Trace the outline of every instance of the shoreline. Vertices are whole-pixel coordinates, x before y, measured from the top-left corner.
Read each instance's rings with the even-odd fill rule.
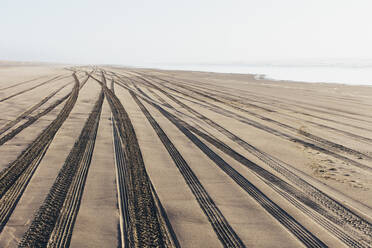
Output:
[[[97,64],[97,66],[107,66],[119,68],[130,68],[137,69],[160,70],[169,71],[192,72],[210,73],[233,74],[251,75],[255,80],[262,81],[286,82],[291,83],[301,83],[321,85],[326,84],[352,86],[372,86],[372,73],[368,73],[372,70],[372,65],[368,64],[363,66],[356,66],[340,64],[341,65],[321,64],[317,65],[313,64],[305,65],[297,64],[299,65],[282,65],[278,64],[258,65],[251,64],[245,65],[225,65],[221,64],[213,65],[156,65],[152,64],[146,65],[115,65],[105,64],[101,65]],[[16,61],[0,60],[0,68],[23,67],[36,66],[43,67],[48,67],[73,66],[73,64],[67,63],[43,62],[21,61]],[[308,77],[305,75],[297,75],[288,73],[288,70],[296,70],[309,70],[313,69],[320,70],[338,70],[338,73],[333,73],[332,79],[326,74],[323,80],[321,73],[314,73],[315,76]],[[362,69],[369,79],[357,79],[345,80],[341,72],[349,71],[354,69],[354,73]],[[85,66],[83,65],[75,65],[78,66]]]
[[[372,86],[372,76],[370,76],[368,72],[372,69],[371,67],[353,67],[311,66],[304,66],[300,65],[294,66],[234,66],[230,65],[224,66],[182,66],[166,65],[164,66],[154,65],[144,66],[133,66],[134,68],[159,70],[201,72],[232,74],[246,74],[254,76],[258,80],[268,80],[280,82],[283,81],[288,82],[305,83],[328,84],[348,85],[359,86]],[[348,74],[355,74],[354,76],[358,77],[358,70],[362,72],[360,77],[368,77],[368,79],[344,79],[352,76]],[[312,72],[312,70],[319,72],[309,76]]]

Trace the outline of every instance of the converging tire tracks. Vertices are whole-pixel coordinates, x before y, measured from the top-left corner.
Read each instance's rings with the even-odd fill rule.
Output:
[[[156,200],[152,191],[151,182],[147,174],[140,149],[134,129],[130,119],[122,104],[113,91],[107,88],[104,83],[96,79],[91,74],[91,77],[101,84],[110,106],[118,133],[116,137],[120,139],[123,150],[121,155],[124,161],[124,168],[121,168],[122,174],[117,176],[122,179],[117,182],[118,184],[119,195],[127,195],[127,202],[122,202],[124,199],[120,199],[119,204],[123,204],[122,209],[127,206],[128,215],[126,235],[129,238],[127,242],[129,247],[172,247],[177,242],[168,239],[173,235],[164,232],[171,227],[165,227],[166,221],[161,221],[164,217],[157,206]]]
[[[331,149],[333,149],[353,155],[359,158],[364,158],[368,160],[372,160],[372,157],[360,152],[328,140],[302,130],[298,130],[298,129],[283,123],[277,121],[272,119],[242,108],[234,104],[230,101],[224,101],[219,99],[215,97],[211,97],[210,95],[216,95],[212,93],[207,93],[200,90],[197,91],[193,90],[191,91],[217,102],[224,104],[240,111],[246,113],[255,117],[262,120],[273,123],[279,126],[295,133],[298,133],[316,142],[321,143],[318,145],[324,145]],[[313,122],[311,123],[319,126],[325,128],[331,129],[331,130],[340,132],[350,137],[350,136],[358,139],[362,139],[366,141],[372,142],[372,139],[370,139],[337,129],[323,125],[318,124]],[[225,98],[222,95],[221,98]]]
[[[2,99],[0,99],[0,103],[5,101],[22,94],[30,91],[37,88],[42,86],[48,83],[50,83],[54,81],[58,81],[68,77],[71,75],[69,75],[62,77],[60,76],[62,75],[57,75],[59,76],[53,77],[53,78],[46,81],[38,84],[27,89],[23,90],[11,95],[6,97]]]
[[[28,80],[17,83],[6,87],[0,89],[0,91],[5,90],[16,87],[17,86],[29,83],[30,82],[32,82],[39,79],[47,77],[46,75],[44,76],[42,76]]]
[[[46,150],[57,132],[69,115],[75,104],[79,93],[79,81],[75,74],[73,74],[75,81],[74,87],[66,103],[58,115],[47,128],[43,130],[41,134],[20,154],[16,160],[12,162],[9,166],[0,172],[0,231],[3,229],[10,216],[19,200],[22,195]]]
[[[190,91],[203,97],[210,99],[214,101],[231,107],[244,113],[246,113],[259,119],[265,121],[269,122],[288,130],[296,134],[298,133],[304,136],[312,141],[317,143],[317,145],[325,149],[328,149],[345,153],[355,156],[359,159],[362,158],[372,161],[372,157],[360,152],[355,150],[336,143],[320,137],[305,131],[301,130],[280,122],[253,112],[242,108],[237,106],[229,101],[225,101],[215,98],[217,97],[209,96],[212,94],[204,92],[200,90],[195,90],[188,87],[184,85],[176,84],[180,87]],[[217,106],[209,103],[210,107],[215,109]],[[141,77],[142,80],[146,80],[146,78]],[[231,111],[225,110],[229,113],[233,113]],[[297,140],[293,139],[293,141],[298,142]],[[165,80],[160,80],[170,83]],[[193,96],[188,96],[195,99]],[[164,86],[168,88],[170,87]],[[199,101],[201,99],[197,99]]]
[[[142,103],[139,100],[134,93],[130,92],[133,98],[155,131],[165,147],[192,192],[216,233],[224,247],[245,247],[243,243],[229,224],[221,212],[200,182],[192,170],[177,149],[169,139],[162,129]]]
[[[295,175],[286,170],[282,165],[254,147],[245,142],[238,137],[211,120],[174,98],[164,91],[155,86],[159,90],[175,102],[226,136],[260,159],[271,167],[296,183],[301,188],[308,189],[304,192],[312,194],[318,193],[315,198],[317,203],[312,200],[302,192],[287,183],[236,152],[222,142],[200,131],[200,127],[195,128],[185,123],[186,127],[228,155],[248,168],[254,173],[264,180],[271,187],[302,211],[328,230],[341,240],[347,244],[356,247],[365,247],[349,235],[335,227],[327,221],[319,217],[296,202],[297,200],[319,214],[335,224],[345,228],[344,224],[347,223],[350,225],[347,229],[355,235],[355,231],[350,230],[350,226],[370,236],[371,232],[371,224],[362,219],[349,210],[338,204],[334,200],[323,194],[319,195],[319,191],[315,189],[310,185],[304,183]],[[360,235],[356,234],[359,240],[363,240],[372,241]],[[332,216],[325,209],[332,210],[333,214]],[[326,208],[322,209],[321,205]],[[278,192],[277,186],[280,190]]]
[[[200,99],[195,100],[200,101],[208,105],[198,104],[204,108],[220,114],[227,117],[236,119],[238,121],[248,125],[264,131],[272,134],[295,143],[298,143],[302,145],[307,148],[311,148],[315,150],[331,156],[338,159],[364,170],[369,171],[367,172],[372,172],[372,168],[366,165],[334,152],[323,147],[319,144],[313,144],[278,130],[272,128],[257,122],[246,117],[225,109],[220,108],[214,104],[208,103]],[[176,90],[170,87],[163,85],[166,88],[172,91],[179,93],[188,97],[192,97],[184,93]],[[147,80],[140,77],[148,83],[152,83]]]
[[[245,191],[254,199],[269,213],[285,227],[290,232],[296,237],[307,247],[327,247],[326,245],[299,223],[291,216],[271,200],[262,192],[258,188],[252,184],[237,171],[234,169],[219,156],[215,153],[184,126],[182,121],[168,112],[158,105],[155,104],[148,100],[143,98],[143,100],[156,108],[164,116],[170,121],[187,137],[206,155],[223,171]]]
[[[317,105],[294,100],[292,99],[284,99],[288,101],[291,101],[295,104],[290,104],[293,105],[300,106],[301,108],[329,115],[337,116],[345,118],[359,121],[367,123],[371,122],[368,120],[358,118],[350,116],[344,115],[345,114],[357,116],[363,116],[368,118],[372,118],[372,116],[368,115],[360,114],[350,111],[343,110],[326,106]],[[277,96],[275,100],[272,96],[263,95],[265,96],[263,97],[260,94],[260,98],[270,97],[270,100],[274,102],[283,102],[283,98],[278,98]],[[244,91],[256,96],[257,97],[256,92],[253,92],[245,90]],[[327,109],[333,111],[338,112],[340,113],[335,113],[324,110],[322,109]],[[158,77],[152,75],[152,76],[161,80],[165,80]],[[313,106],[314,107],[309,107],[309,106]]]
[[[18,116],[13,120],[8,122],[4,127],[0,129],[0,135],[1,135],[8,130],[14,126],[18,123],[23,119],[27,118],[30,114],[36,110],[44,104],[59,92],[64,88],[70,84],[74,82],[75,81],[70,81],[72,82],[67,83],[44,98],[42,100],[31,107]]]
[[[238,96],[231,97],[232,94],[229,94],[229,96],[223,95],[227,93],[225,93],[214,89],[213,92],[208,92],[209,95],[213,95],[214,97],[218,97],[230,102],[230,104],[236,105],[237,104],[245,106],[249,106],[261,109],[271,113],[275,113],[281,116],[284,116],[291,119],[294,119],[308,123],[321,128],[333,131],[352,138],[358,141],[362,140],[367,143],[372,144],[372,139],[362,136],[343,130],[319,123],[292,116],[288,114],[270,109],[250,103],[246,102],[247,100],[254,101],[267,105],[268,103],[261,101],[256,100],[252,100],[252,98],[248,99]],[[289,108],[283,107],[281,104],[279,107],[280,109],[303,115],[307,115],[311,117],[321,119],[332,122],[336,122],[335,120],[331,120],[326,118],[317,117],[310,114],[298,111]],[[359,129],[370,131],[372,131],[372,129],[367,129],[349,125],[351,124],[341,123],[342,125],[349,126]],[[198,88],[205,90],[207,89],[199,85]],[[217,91],[220,94],[216,94]],[[244,99],[242,101],[238,99]],[[278,107],[278,104],[275,105]]]
[[[7,142],[13,138],[22,131],[47,114],[53,110],[67,99],[70,97],[71,93],[70,93],[60,99],[56,100],[47,107],[47,108],[33,116],[27,116],[27,121],[21,125],[12,130],[8,133],[2,137],[0,139],[0,146]],[[11,123],[8,124],[13,124],[13,126],[18,122],[25,118],[24,114],[30,111],[27,111]],[[80,89],[84,86],[87,81],[89,77],[87,77],[80,85]],[[11,127],[6,126],[9,130]],[[41,102],[40,102],[38,107],[39,107],[43,104],[39,105]],[[37,109],[38,108],[31,110],[33,111]],[[43,101],[45,100],[44,98]]]
[[[254,102],[270,106],[274,105],[279,108],[283,110],[289,111],[293,113],[302,115],[333,123],[336,123],[345,126],[350,127],[361,130],[372,132],[372,129],[364,127],[354,125],[350,123],[346,123],[338,120],[326,118],[325,117],[316,115],[301,111],[293,109],[294,105],[290,105],[292,108],[288,107],[288,103],[282,101],[270,99],[266,97],[266,98],[261,96],[257,97],[257,95],[251,93],[249,95],[249,99],[244,97],[234,95],[236,97],[244,100],[243,105],[247,105],[252,104],[245,101]],[[284,114],[284,113],[273,110],[269,110],[268,112],[274,112],[294,118],[311,123],[315,125],[321,125],[321,124],[302,119],[288,115]],[[198,90],[198,91],[203,89],[208,91],[208,88],[205,88],[200,85],[196,86],[193,85],[193,88]],[[218,92],[223,95],[227,92],[222,92],[218,90],[214,89],[214,92]],[[167,82],[166,80],[160,78],[156,78],[162,81]],[[343,130],[337,129],[336,130],[343,132]],[[334,128],[327,126],[328,128],[332,128],[335,132]],[[262,106],[255,105],[254,106],[260,107]],[[229,95],[232,95],[230,92]],[[223,87],[227,89],[229,88]]]
[[[77,141],[76,141],[58,175],[46,198],[36,215],[30,226],[24,235],[18,247],[68,247],[70,243],[73,228],[79,208],[90,164],[92,156],[104,98],[104,94],[102,90],[85,124]]]

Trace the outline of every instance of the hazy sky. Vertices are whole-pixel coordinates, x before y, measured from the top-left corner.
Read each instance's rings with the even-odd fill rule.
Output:
[[[238,61],[293,59],[301,58],[372,58],[372,34],[370,26],[372,22],[372,0],[205,0],[147,0],[107,0],[103,1],[93,0],[0,0],[0,60],[48,61],[78,63],[114,63],[118,64],[179,63],[231,62]]]

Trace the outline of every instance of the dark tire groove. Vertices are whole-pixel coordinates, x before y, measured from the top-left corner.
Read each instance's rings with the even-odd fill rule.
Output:
[[[0,139],[0,146],[7,142],[13,138],[18,134],[38,120],[53,110],[67,99],[70,97],[71,93],[70,93],[60,99],[56,100],[52,103],[47,108],[33,116],[29,116],[27,121],[21,125],[11,131],[2,137]],[[86,82],[88,78],[88,77],[80,84],[80,89],[83,87]]]
[[[238,104],[252,107],[264,110],[268,112],[273,112],[286,117],[293,119],[299,120],[319,127],[325,129],[333,131],[352,138],[358,141],[362,140],[365,142],[372,144],[372,139],[362,136],[346,131],[326,125],[318,123],[301,118],[292,116],[288,114],[273,110],[250,103],[246,102],[247,100],[251,101],[255,101],[265,105],[269,103],[251,99],[247,99],[239,96],[235,96],[231,97],[232,95],[226,96],[226,92],[222,92],[214,89],[214,93],[208,91],[208,94],[218,97],[230,102],[230,104]],[[305,115],[309,115],[311,117],[320,119],[318,117],[309,114],[293,110],[293,109],[283,107],[281,104],[279,108],[299,114]],[[323,118],[323,120],[334,122],[334,120]],[[355,128],[372,131],[368,129],[364,129],[360,127],[353,127]],[[207,89],[201,86],[198,86],[198,88],[203,88],[201,89],[205,90]],[[349,124],[339,123],[347,126],[351,126]],[[239,100],[239,98],[245,99],[243,101]],[[216,91],[220,94],[215,94]],[[278,105],[275,106],[278,107]]]
[[[113,91],[107,88],[105,84],[95,78],[91,74],[91,77],[101,84],[110,106],[118,133],[123,151],[122,155],[124,162],[124,168],[117,168],[123,171],[118,177],[123,179],[118,181],[119,196],[126,194],[128,201],[124,203],[120,199],[119,204],[127,204],[128,222],[126,233],[129,247],[168,247],[173,243],[166,238],[171,236],[162,232],[166,229],[161,226],[165,223],[158,220],[163,217],[158,211],[151,187],[151,182],[146,171],[141,152],[133,126],[129,117],[122,104]]]
[[[220,114],[227,117],[236,119],[238,121],[261,130],[290,141],[296,143],[300,144],[307,148],[310,148],[328,155],[348,163],[359,168],[367,171],[372,173],[372,167],[366,166],[368,165],[363,164],[334,152],[323,147],[319,144],[314,144],[303,140],[286,133],[279,131],[250,119],[244,116],[237,114],[226,109],[222,109],[215,105],[210,103],[203,102],[209,106],[203,105],[199,105],[216,113]],[[162,85],[166,88],[170,90],[175,91],[174,89],[164,85]],[[178,91],[176,92],[181,94],[186,95],[185,93]],[[153,84],[145,79],[141,78],[148,83]],[[203,100],[197,99],[199,101]]]
[[[304,109],[306,109],[320,113],[324,113],[324,114],[337,116],[345,118],[359,121],[369,123],[371,122],[369,120],[361,119],[354,117],[343,115],[344,114],[354,115],[367,117],[368,118],[372,118],[372,116],[368,115],[359,114],[351,111],[347,111],[335,108],[328,107],[314,104],[311,104],[299,101],[287,99],[285,99],[291,101],[295,104],[291,104],[294,105],[299,106]],[[271,101],[276,102],[283,102],[283,99],[277,97],[274,101],[271,96],[270,102]],[[245,91],[257,97],[257,92]],[[168,81],[152,75],[151,77],[156,78],[160,80],[166,81]],[[338,112],[340,113],[335,113],[324,110],[322,109],[327,109],[333,111]],[[266,98],[269,96],[261,96],[261,95],[258,97],[262,98]],[[309,107],[309,106],[313,106],[314,107]]]
[[[219,156],[215,153],[182,124],[185,123],[159,106],[144,98],[142,98],[144,101],[153,106],[165,117],[170,121],[186,136],[223,171],[245,191],[254,199],[269,213],[278,221],[290,232],[296,237],[307,247],[327,247],[326,245],[311,233],[291,216],[276,204],[272,201],[255,186],[252,184],[238,172],[234,169]],[[128,89],[130,91],[134,93],[132,90]]]
[[[251,145],[242,140],[238,137],[211,120],[197,112],[190,107],[184,104],[171,96],[168,97],[195,115],[236,143],[241,146],[246,150],[251,153],[293,182],[306,192],[309,196],[300,191],[271,173],[262,168],[233,150],[222,142],[200,131],[200,127],[195,128],[185,123],[187,128],[207,141],[217,148],[225,153],[251,170],[274,189],[287,199],[291,201],[294,205],[332,233],[346,244],[356,247],[365,247],[347,234],[335,227],[330,223],[322,219],[296,202],[296,200],[300,202],[335,224],[344,227],[347,222],[350,226],[347,229],[355,234],[355,231],[350,230],[351,227],[363,232],[368,235],[371,229],[371,224],[367,222],[349,210],[340,205],[323,193],[306,183],[297,176],[286,169],[280,163]],[[360,240],[370,241],[369,239],[356,234]],[[330,215],[325,209],[331,210],[334,215]],[[160,90],[166,95],[169,93]],[[315,202],[308,197],[312,197],[316,202]],[[278,191],[276,187],[279,187],[281,191]],[[326,207],[323,210],[322,206]]]
[[[336,143],[320,137],[305,131],[299,130],[298,129],[288,125],[272,119],[242,108],[237,106],[229,101],[223,101],[210,95],[216,95],[212,93],[208,93],[198,90],[199,91],[193,90],[191,91],[202,96],[231,107],[240,111],[248,114],[262,120],[273,123],[283,128],[293,132],[298,133],[314,141],[319,143],[319,145],[324,145],[331,149],[337,150],[343,152],[359,157],[365,158],[372,161],[372,157],[360,152],[355,150]],[[346,132],[333,128],[323,125],[320,126],[334,130],[332,131],[338,131],[349,136],[371,142],[372,140],[367,138]],[[314,123],[319,126],[321,125]]]
[[[37,88],[49,83],[61,80],[70,76],[70,75],[62,77],[61,78],[61,75],[57,76],[44,82],[38,84],[25,90],[20,91],[16,93],[6,97],[2,99],[0,99],[0,103],[5,101],[22,94],[30,91]]]
[[[7,123],[4,127],[0,129],[0,135],[1,135],[8,130],[14,126],[18,123],[23,119],[26,118],[33,112],[43,105],[59,92],[64,88],[70,84],[74,82],[75,81],[70,81],[72,82],[67,83],[44,98],[39,102],[34,105],[25,111],[13,120]]]
[[[270,106],[274,105],[279,108],[285,110],[298,114],[299,114],[322,120],[333,123],[336,123],[345,126],[350,127],[361,130],[372,132],[372,129],[367,128],[358,126],[348,123],[343,122],[338,120],[335,120],[312,114],[307,113],[302,111],[299,111],[288,107],[282,106],[284,105],[288,106],[288,104],[282,101],[270,99],[266,97],[259,96],[259,99],[256,94],[250,93],[249,98],[245,98],[238,96],[233,96],[235,97],[244,99],[244,103],[241,104],[247,104],[246,101],[254,102]],[[200,88],[204,89],[206,89],[199,85],[195,87],[193,84],[193,88],[200,92]],[[155,78],[166,83],[169,83],[169,81],[157,77]],[[226,92],[222,92],[217,90],[214,90],[214,92],[219,92],[222,94],[226,94]],[[279,113],[278,111],[272,110],[271,111],[271,112],[275,112],[280,114],[285,115],[284,113]],[[172,82],[173,85],[179,85],[173,81]],[[288,115],[286,115],[292,118],[297,118],[299,117],[295,117]],[[310,123],[309,121],[303,119],[299,119],[306,121]],[[266,102],[261,99],[266,99],[267,102]]]
[[[18,247],[68,247],[70,243],[73,228],[79,208],[84,188],[89,167],[93,152],[104,96],[102,90],[95,104],[93,109],[85,123],[80,135],[70,152],[44,202],[39,209],[30,226],[24,235]]]
[[[162,129],[145,107],[131,91],[131,94],[135,101],[142,111],[162,142],[186,182],[192,192],[216,233],[219,239],[222,243],[224,247],[245,247],[244,245],[233,229],[229,224],[221,212],[200,182],[192,170],[177,149],[169,139]]]
[[[17,86],[29,83],[42,78],[46,77],[48,76],[42,76],[32,79],[20,82],[6,87],[0,89],[0,91],[5,90],[16,87]]]
[[[0,204],[1,208],[0,223],[0,230],[2,230],[24,191],[35,170],[39,163],[38,163],[44,154],[47,148],[57,132],[69,115],[76,102],[79,92],[79,81],[74,73],[75,81],[75,85],[65,105],[56,118],[47,128],[43,130],[41,134],[21,153],[16,160],[11,163],[8,167],[0,172]]]

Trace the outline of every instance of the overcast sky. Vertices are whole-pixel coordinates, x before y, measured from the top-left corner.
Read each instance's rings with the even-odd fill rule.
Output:
[[[322,58],[372,58],[372,34],[370,26],[372,22],[372,0],[219,0],[147,0],[107,0],[103,1],[93,0],[0,0],[0,60],[45,61],[77,63],[102,63],[134,65],[153,63],[225,63],[241,61]]]

